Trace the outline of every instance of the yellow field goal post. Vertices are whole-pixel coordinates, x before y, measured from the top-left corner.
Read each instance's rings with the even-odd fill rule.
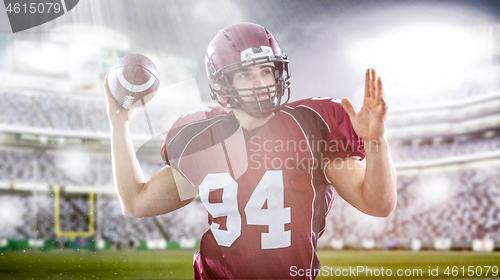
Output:
[[[55,235],[59,237],[69,237],[71,241],[78,237],[92,237],[94,234],[94,212],[95,214],[94,207],[94,190],[90,189],[88,193],[89,198],[88,199],[89,206],[88,211],[88,231],[61,231],[60,220],[60,206],[61,186],[54,186],[54,225]]]

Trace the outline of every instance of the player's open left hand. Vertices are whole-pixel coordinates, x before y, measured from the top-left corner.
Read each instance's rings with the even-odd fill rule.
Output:
[[[342,102],[343,107],[346,111],[350,118],[354,129],[356,133],[365,140],[380,140],[384,137],[385,129],[385,121],[386,113],[388,108],[384,99],[382,82],[379,76],[377,79],[376,73],[374,69],[368,69],[366,72],[365,89],[365,93],[363,105],[360,111],[356,113],[351,103],[347,99],[343,99]]]
[[[108,80],[107,79],[108,77],[107,74],[104,83],[104,88],[106,99],[108,117],[110,121],[111,125],[121,123],[125,123],[129,121],[136,115],[138,114],[143,107],[134,107],[130,109],[125,109],[118,105],[118,104],[111,94],[108,84]]]

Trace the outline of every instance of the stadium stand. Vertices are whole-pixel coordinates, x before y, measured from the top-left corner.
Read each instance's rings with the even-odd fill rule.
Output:
[[[28,150],[23,151],[9,150],[0,150],[0,181],[42,183],[52,185],[103,185],[112,186],[112,180],[111,161],[109,155],[102,155],[91,157],[87,163],[76,163],[74,170],[68,170],[67,159],[76,156],[73,154],[66,155],[59,153],[54,154],[49,151],[44,152]],[[78,170],[80,167],[85,170]]]
[[[10,125],[20,125],[30,127],[35,127],[48,128],[47,124],[43,122],[39,115],[41,113],[34,108],[33,100],[27,95],[8,92],[1,92],[0,95],[5,100],[0,103],[0,123]]]
[[[0,124],[7,125],[21,126],[28,128],[42,128],[47,130],[78,131],[83,131],[91,134],[99,132],[104,133],[109,133],[109,127],[105,105],[103,99],[93,96],[70,95],[62,97],[57,95],[39,92],[0,92],[0,98],[4,98],[8,102],[3,102],[0,106],[1,111],[0,116]],[[142,134],[149,135],[148,127],[140,124],[136,122],[132,122],[132,131],[137,134]]]
[[[206,215],[202,203],[198,200],[186,207],[169,214],[158,217],[160,229],[152,219],[146,218],[141,219],[124,217],[118,200],[113,197],[97,197],[96,202],[96,238],[118,242],[160,239],[164,238],[162,232],[167,233],[167,240],[198,239],[208,228]],[[31,238],[56,239],[54,228],[54,198],[48,193],[35,194],[27,193],[23,195],[0,195],[0,201],[3,210],[9,210],[9,218],[3,219],[0,231],[0,238],[26,239]],[[70,232],[88,231],[88,198],[60,199],[60,224],[61,231]]]
[[[419,176],[398,178],[398,202],[395,212],[387,219],[368,217],[349,205],[338,196],[334,202],[327,220],[326,239],[342,239],[346,242],[356,242],[364,239],[385,240],[409,240],[413,239],[428,240],[439,238],[448,238],[458,241],[467,241],[486,238],[496,240],[500,240],[500,192],[498,186],[500,186],[500,176],[494,168],[482,170],[470,170],[436,176],[424,180]],[[444,179],[450,184],[446,190],[436,191],[440,186],[428,185],[434,179]]]
[[[459,137],[436,143],[437,142],[425,142],[418,145],[414,145],[410,143],[406,145],[397,145],[391,146],[391,151],[394,162],[400,162],[420,160],[432,159],[462,155],[467,155],[484,152],[500,150],[500,134],[496,133],[496,135],[489,137],[479,137],[471,135],[465,139],[460,139]]]

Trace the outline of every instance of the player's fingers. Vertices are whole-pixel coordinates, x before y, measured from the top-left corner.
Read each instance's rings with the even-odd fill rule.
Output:
[[[370,69],[370,80],[371,94],[371,98],[375,100],[376,100],[377,96],[377,91],[376,74],[375,69]]]
[[[103,87],[106,92],[110,91],[109,90],[108,81],[108,74],[110,73],[106,74],[103,84]]]
[[[107,103],[110,107],[111,110],[116,111],[121,111],[124,109],[119,106],[117,102],[111,93],[108,83],[108,75],[106,75],[103,86],[106,97]]]
[[[350,102],[349,100],[345,99],[342,100],[342,105],[344,109],[351,119],[355,116],[356,116],[356,113],[353,106]]]
[[[142,103],[141,107],[143,108],[146,107],[147,103],[145,102],[143,98],[141,98],[141,105]]]
[[[109,72],[105,75],[104,83],[103,81],[103,87],[105,88],[109,87],[107,85],[108,80],[108,76]]]
[[[366,75],[365,86],[365,98],[373,99],[374,95],[373,94],[373,84],[372,73],[372,69],[367,69]]]
[[[385,119],[385,116],[388,110],[388,106],[387,105],[384,97],[382,96],[381,95],[380,101],[380,105],[379,105],[382,118]]]
[[[384,95],[383,92],[383,87],[382,82],[380,77],[378,77],[377,80],[377,105],[382,105]]]
[[[104,81],[103,86],[104,90],[107,100],[108,104],[109,103],[114,100],[114,99],[111,94],[108,84],[108,75],[106,75]]]
[[[370,98],[370,69],[367,69],[365,73],[365,94],[364,98]]]

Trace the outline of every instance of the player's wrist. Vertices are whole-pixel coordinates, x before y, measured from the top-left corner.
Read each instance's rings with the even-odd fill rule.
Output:
[[[112,130],[128,130],[129,128],[130,121],[129,120],[125,120],[119,119],[121,120],[110,120],[110,126]]]
[[[383,135],[382,137],[368,140],[364,138],[364,146],[367,156],[370,154],[376,154],[385,153],[388,149],[388,144],[387,139]]]

